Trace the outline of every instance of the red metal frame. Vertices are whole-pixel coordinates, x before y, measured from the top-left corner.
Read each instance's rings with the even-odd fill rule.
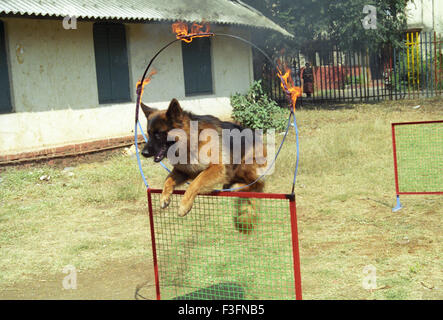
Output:
[[[154,222],[152,206],[152,199],[151,195],[152,189],[148,188],[147,191],[148,202],[149,214],[150,227],[151,235],[152,250],[153,256],[153,263],[155,280],[156,294],[156,299],[159,300],[161,299],[160,290],[160,286],[158,268],[157,254],[155,236]]]
[[[301,274],[300,267],[299,242],[298,237],[295,196],[286,194],[263,193],[253,192],[219,192],[215,191],[207,194],[202,194],[199,196],[213,196],[234,197],[245,198],[288,199],[289,203],[291,224],[292,241],[293,263],[296,300],[302,300]],[[155,277],[156,297],[157,300],[161,300],[160,286],[160,282],[158,270],[157,250],[156,246],[154,220],[152,206],[152,200],[151,193],[159,194],[163,193],[161,189],[152,189],[148,188],[147,191],[151,237],[154,272]],[[173,194],[180,195],[184,194],[186,190],[174,190]]]
[[[443,120],[434,120],[432,121],[424,121],[408,122],[394,123],[390,124],[393,126],[404,125],[408,125],[423,124],[438,123],[442,123],[443,121]]]
[[[198,195],[201,196],[219,196],[230,197],[251,198],[255,198],[278,199],[289,199],[287,198],[291,196],[290,195],[284,194],[264,193],[254,192],[240,192],[214,191],[209,193],[203,194]],[[149,193],[154,193],[161,194],[163,190],[159,189],[149,189]],[[180,195],[182,195],[187,191],[183,190],[174,190],[173,194]]]
[[[401,193],[397,193],[400,195],[443,195],[443,192],[399,192]]]
[[[395,126],[406,125],[432,124],[433,123],[443,123],[443,120],[435,120],[433,121],[423,121],[409,122],[395,123],[391,123],[392,133],[393,152],[394,164],[395,178],[396,194],[399,195],[439,195],[443,194],[443,190],[442,192],[400,192],[399,188],[398,175],[398,167],[397,158],[396,145]]]
[[[396,194],[399,195],[399,190],[398,173],[397,158],[396,145],[395,130],[395,126],[398,124],[393,123],[392,125],[391,123],[392,133],[393,152],[394,164],[395,182],[396,190]]]
[[[296,213],[296,207],[295,198],[292,194],[292,197],[289,203],[290,207],[291,223],[292,241],[293,257],[294,279],[295,283],[295,288],[296,300],[302,300],[301,276],[300,267],[299,245],[298,234],[297,222]]]

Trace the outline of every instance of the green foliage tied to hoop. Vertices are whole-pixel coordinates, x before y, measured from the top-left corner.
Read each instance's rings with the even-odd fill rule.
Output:
[[[247,94],[243,95],[238,93],[231,96],[231,104],[233,108],[232,118],[243,126],[253,129],[263,129],[265,132],[269,129],[275,129],[277,132],[285,129],[287,121],[287,110],[279,107],[275,101],[271,100],[263,90],[261,83],[261,81],[255,81],[252,85]]]

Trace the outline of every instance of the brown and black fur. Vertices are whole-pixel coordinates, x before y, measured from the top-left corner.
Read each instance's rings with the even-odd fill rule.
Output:
[[[167,110],[159,110],[148,107],[142,103],[141,107],[148,121],[147,132],[149,136],[149,140],[142,150],[142,155],[146,157],[154,157],[155,162],[161,161],[166,155],[168,148],[176,142],[167,141],[168,132],[173,129],[182,129],[188,136],[188,144],[187,149],[188,155],[187,164],[176,164],[166,179],[160,200],[161,208],[166,208],[169,204],[173,190],[188,181],[192,180],[180,203],[178,215],[185,216],[191,210],[195,198],[198,194],[211,192],[218,185],[223,185],[223,189],[243,187],[253,182],[259,177],[257,169],[264,167],[267,164],[258,164],[254,156],[252,164],[247,164],[243,161],[246,154],[255,150],[242,150],[242,162],[238,164],[222,164],[221,155],[218,163],[200,164],[190,164],[190,146],[189,142],[190,132],[190,121],[198,121],[198,130],[199,134],[203,129],[209,128],[218,130],[220,138],[222,129],[244,129],[236,123],[223,121],[210,115],[200,116],[183,110],[176,99],[172,99]],[[240,231],[249,232],[257,219],[254,200],[239,200],[238,214],[235,218],[236,226]],[[262,192],[265,184],[261,179],[257,182],[237,191],[246,192]],[[198,141],[198,150],[209,141]],[[266,157],[266,151],[265,146],[262,154]]]

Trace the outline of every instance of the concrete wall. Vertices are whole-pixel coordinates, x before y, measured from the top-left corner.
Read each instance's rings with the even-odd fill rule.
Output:
[[[407,8],[408,26],[410,29],[419,28],[423,29],[425,31],[435,31],[439,33],[443,33],[443,0],[414,0],[415,3],[409,2]]]
[[[74,143],[124,136],[132,134],[134,119],[135,86],[153,55],[165,44],[174,39],[169,25],[159,24],[126,24],[132,99],[131,103],[99,105],[96,78],[92,22],[78,22],[76,30],[64,30],[60,20],[9,18],[1,18],[4,22],[8,52],[8,62],[10,66],[10,78],[14,113],[0,115],[0,154],[15,153]],[[229,96],[236,92],[246,92],[253,80],[252,57],[251,48],[238,40],[217,37],[212,39],[212,54],[214,95],[185,97],[183,68],[180,41],[170,47],[157,58],[153,66],[158,72],[145,90],[143,101],[153,107],[166,108],[171,98],[178,98],[185,109],[201,114],[211,114],[224,118],[229,117],[231,111]],[[218,28],[211,31],[218,32],[235,33],[248,38],[248,32],[237,29]]]
[[[237,40],[221,37],[211,38],[213,84],[214,94],[189,97],[185,97],[183,65],[182,58],[181,43],[177,42],[163,52],[154,62],[151,70],[155,69],[158,73],[154,76],[152,81],[146,86],[143,101],[153,107],[166,108],[171,98],[176,97],[185,108],[196,113],[205,114],[209,113],[222,117],[228,117],[231,112],[229,97],[233,92],[246,92],[253,79],[252,56],[251,47]],[[130,66],[132,82],[136,83],[141,77],[149,61],[158,50],[169,42],[174,39],[169,25],[157,25],[133,24],[128,26],[127,31],[129,38]],[[233,30],[229,28],[213,28],[213,33],[235,33],[249,39],[248,34],[237,29]]]

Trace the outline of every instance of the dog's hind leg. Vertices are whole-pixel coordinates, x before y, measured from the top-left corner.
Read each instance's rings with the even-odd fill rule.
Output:
[[[248,234],[253,230],[259,219],[257,211],[257,206],[256,199],[248,198],[236,198],[236,212],[234,215],[234,224],[238,231],[244,233]],[[254,185],[248,186],[244,183],[234,183],[231,187],[234,191],[245,192],[261,192],[264,187],[259,185],[254,187]]]
[[[259,218],[257,210],[257,203],[256,199],[250,198],[237,198],[237,212],[234,218],[234,224],[239,231],[243,233],[250,233],[258,222]],[[264,180],[257,180],[258,176],[257,171],[254,167],[246,166],[237,172],[234,178],[243,181],[232,184],[230,188],[234,191],[243,192],[263,192],[264,188]]]

